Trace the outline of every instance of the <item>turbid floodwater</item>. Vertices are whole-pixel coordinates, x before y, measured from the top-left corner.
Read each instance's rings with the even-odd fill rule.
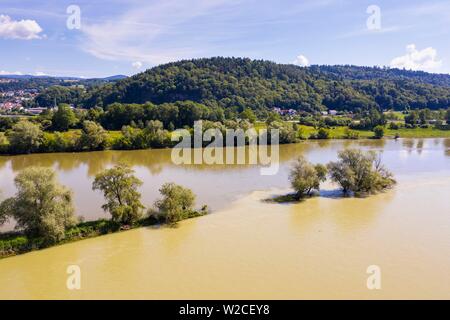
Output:
[[[100,208],[102,201],[101,195],[90,190],[95,173],[120,161],[130,163],[144,182],[141,190],[145,204],[150,205],[157,198],[159,185],[172,181],[192,188],[198,195],[198,204],[208,203],[214,210],[210,215],[182,222],[175,228],[144,228],[77,242],[0,260],[0,299],[95,298],[207,299],[222,298],[250,299],[357,298],[425,298],[450,299],[450,139],[402,139],[377,141],[372,140],[308,142],[280,147],[280,172],[273,176],[260,176],[258,167],[237,165],[202,166],[198,165],[176,166],[171,162],[170,150],[154,150],[119,152],[111,151],[93,153],[32,155],[0,158],[0,188],[4,197],[14,194],[13,178],[18,171],[32,165],[51,166],[57,170],[61,182],[74,190],[78,214],[90,219],[106,216]],[[398,182],[395,188],[384,193],[361,199],[339,197],[336,186],[325,184],[320,196],[297,204],[274,204],[263,200],[289,191],[288,174],[291,163],[299,155],[305,155],[310,161],[324,163],[336,159],[337,151],[348,147],[379,151],[387,167],[394,173]],[[68,290],[66,286],[68,265],[79,265],[81,272],[81,290]],[[367,289],[367,267],[377,265],[381,273],[381,290]]]

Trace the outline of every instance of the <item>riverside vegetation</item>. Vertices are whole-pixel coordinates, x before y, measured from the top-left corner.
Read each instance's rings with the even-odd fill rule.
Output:
[[[112,83],[91,84],[85,87],[53,85],[47,87],[32,101],[26,105],[49,108],[37,117],[29,117],[29,123],[14,118],[0,117],[0,153],[67,152],[113,149],[138,149],[172,147],[175,143],[170,140],[170,132],[178,128],[192,128],[194,121],[203,120],[209,127],[244,128],[248,126],[278,128],[282,131],[281,143],[293,143],[303,139],[319,139],[338,138],[351,139],[388,136],[397,137],[450,137],[450,76],[402,70],[348,66],[313,66],[306,68],[247,59],[218,57],[175,62],[158,66],[129,78]],[[274,109],[294,111],[294,115],[287,114],[279,115]],[[333,115],[322,115],[329,110],[334,110]],[[7,87],[19,84],[1,84]]]
[[[92,188],[103,192],[106,203],[101,207],[112,215],[111,221],[103,219],[96,221],[85,222],[75,217],[72,191],[58,183],[54,170],[49,168],[31,167],[23,170],[16,176],[15,181],[17,192],[15,196],[7,199],[0,203],[0,225],[4,223],[11,218],[15,219],[17,231],[0,234],[0,257],[5,257],[68,242],[142,226],[167,223],[173,225],[182,220],[207,214],[208,209],[205,205],[201,210],[194,210],[195,196],[191,190],[171,183],[167,183],[161,187],[161,198],[155,202],[155,209],[150,209],[144,215],[144,207],[140,200],[141,194],[135,189],[143,183],[134,176],[134,171],[123,163],[99,173],[95,178]]]
[[[0,154],[26,154],[30,153],[95,151],[107,149],[124,150],[173,147],[179,142],[171,140],[171,132],[176,128],[189,129],[192,133],[194,121],[202,120],[202,130],[205,131],[212,128],[219,129],[225,137],[225,129],[241,129],[245,131],[250,128],[272,130],[279,129],[279,144],[295,143],[307,139],[326,139],[335,138],[348,139],[371,138],[381,139],[385,136],[398,137],[443,137],[450,136],[449,125],[437,125],[433,127],[426,124],[428,119],[439,116],[449,122],[450,112],[444,113],[435,111],[427,115],[426,110],[414,111],[405,116],[402,123],[397,120],[387,120],[393,116],[389,113],[385,114],[373,110],[358,122],[353,122],[343,116],[332,117],[314,116],[304,116],[295,121],[287,121],[275,112],[269,112],[261,119],[249,108],[244,109],[235,119],[225,119],[221,113],[216,114],[205,106],[190,101],[176,104],[156,107],[152,104],[134,105],[113,104],[105,111],[100,108],[88,110],[73,110],[67,105],[61,104],[56,111],[49,110],[42,115],[30,119],[0,118]],[[112,130],[104,129],[105,126]]]

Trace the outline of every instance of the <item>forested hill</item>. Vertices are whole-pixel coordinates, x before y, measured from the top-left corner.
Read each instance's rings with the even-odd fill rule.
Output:
[[[422,71],[414,71],[383,67],[370,67],[347,65],[337,65],[333,66],[323,65],[322,66],[314,65],[308,68],[314,73],[321,73],[322,75],[331,79],[340,80],[374,80],[378,79],[395,80],[415,80],[421,83],[425,83],[440,86],[450,86],[450,74],[443,74],[429,73]]]
[[[313,66],[306,68],[290,65],[283,65],[265,61],[240,58],[222,58],[218,57],[181,61],[158,66],[129,78],[112,83],[98,86],[87,92],[75,102],[87,107],[106,106],[114,102],[131,103],[144,103],[148,101],[157,104],[187,100],[191,100],[211,106],[242,108],[249,107],[254,109],[279,107],[310,111],[330,109],[345,110],[363,110],[373,107],[387,109],[428,108],[432,109],[447,108],[450,104],[450,75],[441,75],[393,69],[347,66]],[[45,92],[37,102],[44,106],[49,99],[53,102],[52,94]]]

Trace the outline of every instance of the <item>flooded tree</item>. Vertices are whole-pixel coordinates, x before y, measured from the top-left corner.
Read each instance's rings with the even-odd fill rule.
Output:
[[[328,165],[328,169],[331,179],[335,182],[339,184],[345,194],[352,192],[357,196],[375,193],[393,186],[396,182],[393,178],[392,173],[387,170],[381,163],[380,157],[373,151],[363,152],[361,150],[351,149],[341,151],[338,155],[339,161],[335,162],[330,162]]]
[[[64,238],[66,228],[75,224],[73,198],[72,191],[58,183],[55,172],[51,168],[33,167],[25,169],[16,176],[15,180],[15,184],[17,191],[16,195],[3,201],[0,205],[0,220],[5,221],[6,217],[13,217],[17,223],[17,228],[23,230],[30,236],[43,238],[45,242],[56,242]]]
[[[306,196],[310,196],[313,190],[319,190],[320,186],[320,183],[326,180],[327,170],[325,166],[320,164],[314,165],[309,162],[302,156],[296,160],[291,170],[289,180],[290,178],[291,185],[296,192],[296,198],[299,199],[303,198]]]
[[[194,216],[199,215],[193,208],[196,196],[190,189],[171,183],[166,183],[159,190],[163,197],[155,202],[155,206],[158,210],[158,212],[152,214],[158,219],[168,223],[175,223],[181,220]]]
[[[142,181],[134,176],[134,172],[131,168],[124,164],[119,164],[112,168],[103,171],[96,175],[92,188],[94,190],[98,190],[102,191],[107,202],[102,207],[103,209],[111,214],[113,221],[124,224],[132,224],[139,220],[142,215],[143,206],[140,199],[141,195],[137,190],[138,187],[142,185]]]

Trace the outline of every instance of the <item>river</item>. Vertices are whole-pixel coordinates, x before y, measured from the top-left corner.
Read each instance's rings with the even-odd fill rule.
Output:
[[[144,181],[141,191],[144,203],[149,207],[158,196],[158,188],[165,182],[175,182],[191,188],[198,196],[197,205],[207,204],[214,210],[210,215],[182,222],[177,227],[143,228],[68,244],[0,260],[0,299],[99,298],[202,299],[226,298],[247,299],[359,298],[364,299],[417,298],[450,299],[450,139],[401,139],[395,140],[374,140],[306,142],[280,146],[280,171],[274,176],[261,176],[258,167],[246,165],[173,165],[169,150],[111,151],[71,154],[40,154],[0,158],[0,189],[2,198],[15,194],[13,180],[18,171],[32,165],[50,166],[56,169],[60,182],[74,190],[77,214],[88,220],[107,216],[100,207],[103,202],[101,194],[90,190],[95,173],[118,162],[126,162],[133,166],[138,177]],[[393,171],[398,182],[395,188],[379,195],[360,199],[337,197],[336,186],[325,184],[320,196],[297,204],[273,204],[263,200],[289,191],[288,174],[292,161],[301,153],[313,162],[325,163],[336,158],[337,151],[347,147],[379,151],[387,168]],[[68,265],[79,265],[81,273],[81,290],[68,290],[66,286]],[[381,290],[367,289],[367,267],[376,265],[381,273]]]

